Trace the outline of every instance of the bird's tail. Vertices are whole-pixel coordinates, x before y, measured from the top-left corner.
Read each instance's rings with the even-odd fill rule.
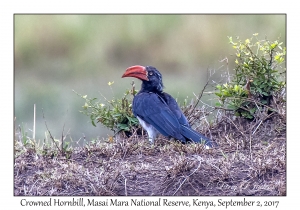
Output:
[[[203,135],[194,130],[190,127],[182,125],[181,126],[181,130],[182,130],[181,134],[185,137],[189,139],[194,142],[200,143],[202,142],[207,146],[211,148],[214,146],[211,140]]]

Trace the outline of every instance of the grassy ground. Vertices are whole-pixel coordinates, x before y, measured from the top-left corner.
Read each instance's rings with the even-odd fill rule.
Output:
[[[24,145],[18,134],[15,140],[14,195],[56,195],[60,196],[107,195],[194,195],[212,195],[225,196],[229,195],[282,196],[286,195],[286,130],[285,115],[273,113],[255,121],[247,121],[224,114],[212,125],[206,128],[202,127],[201,132],[211,137],[218,144],[217,148],[206,150],[199,144],[188,144],[184,145],[178,142],[161,137],[156,141],[154,145],[150,145],[146,137],[133,135],[129,138],[120,138],[116,140],[95,141],[82,146],[75,147],[64,153],[54,146],[43,145],[39,147],[35,144]]]

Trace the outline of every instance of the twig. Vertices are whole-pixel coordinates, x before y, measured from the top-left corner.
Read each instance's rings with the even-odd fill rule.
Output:
[[[269,109],[271,110],[269,111],[273,111],[279,114],[280,114],[279,111],[275,110],[277,109],[271,108],[271,107],[264,104],[254,99],[250,98],[234,97],[226,97],[229,99],[237,99],[251,102],[256,104],[257,107],[257,103],[258,104]],[[250,111],[249,110],[241,106],[242,107],[238,107],[246,111]],[[218,107],[215,107],[215,108],[227,110],[227,109],[222,108]],[[236,111],[231,109],[230,109],[227,111]]]
[[[135,84],[133,80],[131,84],[132,86],[132,95],[135,96]]]
[[[185,182],[187,179],[188,178],[192,175],[199,169],[201,165],[201,160],[198,166],[191,174],[186,177],[185,178],[178,188],[177,189],[173,194],[173,196],[174,196]]]
[[[61,151],[63,157],[64,155],[64,146],[63,148],[64,144],[64,131],[65,123],[64,123],[62,132],[61,141],[62,142],[61,145]]]
[[[45,125],[50,136],[50,137],[57,148],[60,152],[62,152],[56,143],[49,129],[48,128],[44,115],[43,108],[42,110],[43,114],[43,118],[45,122]]]
[[[249,139],[250,146],[250,160],[252,160],[252,135],[249,135],[249,136],[250,141]]]
[[[130,140],[134,137],[136,133],[139,128],[135,128],[133,134],[127,139]]]
[[[220,62],[226,61],[227,68],[228,78],[229,84],[231,82],[230,77],[230,75],[228,65],[228,59],[226,56],[225,58],[219,61]]]
[[[254,135],[256,131],[262,123],[263,121],[262,119],[256,128],[253,132],[252,135]]]
[[[33,126],[33,140],[35,140],[35,134],[36,120],[36,104],[34,104],[34,113]]]
[[[224,172],[214,165],[210,163],[208,163],[209,165],[213,167],[219,171],[223,174],[224,174]]]
[[[225,116],[228,120],[232,121],[231,122],[241,134],[245,137],[245,135],[237,126],[230,118],[224,115],[224,118]]]
[[[273,112],[267,116],[263,119],[261,120],[259,124],[253,132],[252,135],[254,135],[256,131],[262,123],[264,121],[273,115],[275,112]]]
[[[122,175],[125,180],[124,182],[125,186],[125,195],[128,196],[127,191],[127,184],[126,186],[127,180],[123,174]]]
[[[207,86],[210,78],[212,76],[210,76],[207,81],[205,85],[204,86],[204,87],[197,98],[196,102],[193,107],[188,116],[186,117],[189,118],[191,116],[199,102],[203,94],[203,93]]]
[[[25,185],[26,184],[23,185],[24,191],[24,195],[27,195],[27,191]]]
[[[29,192],[31,192],[36,183],[40,180],[38,178],[33,184],[30,189]]]

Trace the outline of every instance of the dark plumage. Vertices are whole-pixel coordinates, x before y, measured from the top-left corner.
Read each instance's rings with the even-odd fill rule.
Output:
[[[133,99],[133,112],[142,126],[147,131],[150,142],[153,142],[159,133],[165,136],[175,138],[184,143],[187,141],[202,142],[207,146],[212,148],[212,143],[210,139],[192,129],[177,103],[173,97],[163,91],[162,75],[160,73],[157,69],[151,66],[143,67],[145,66],[133,66],[128,68],[122,77],[134,77],[142,80],[142,85],[141,89]]]

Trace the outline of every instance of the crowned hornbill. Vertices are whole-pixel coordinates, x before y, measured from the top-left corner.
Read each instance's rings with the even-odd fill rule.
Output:
[[[142,126],[148,133],[149,140],[153,143],[156,136],[160,133],[168,137],[172,137],[177,139],[184,143],[187,141],[202,142],[208,147],[212,147],[212,143],[210,139],[192,129],[177,103],[173,97],[163,91],[162,75],[155,67],[149,66],[141,66],[137,65],[128,68],[122,77],[134,77],[142,80],[142,85],[141,89],[133,99],[133,113],[137,118]]]

